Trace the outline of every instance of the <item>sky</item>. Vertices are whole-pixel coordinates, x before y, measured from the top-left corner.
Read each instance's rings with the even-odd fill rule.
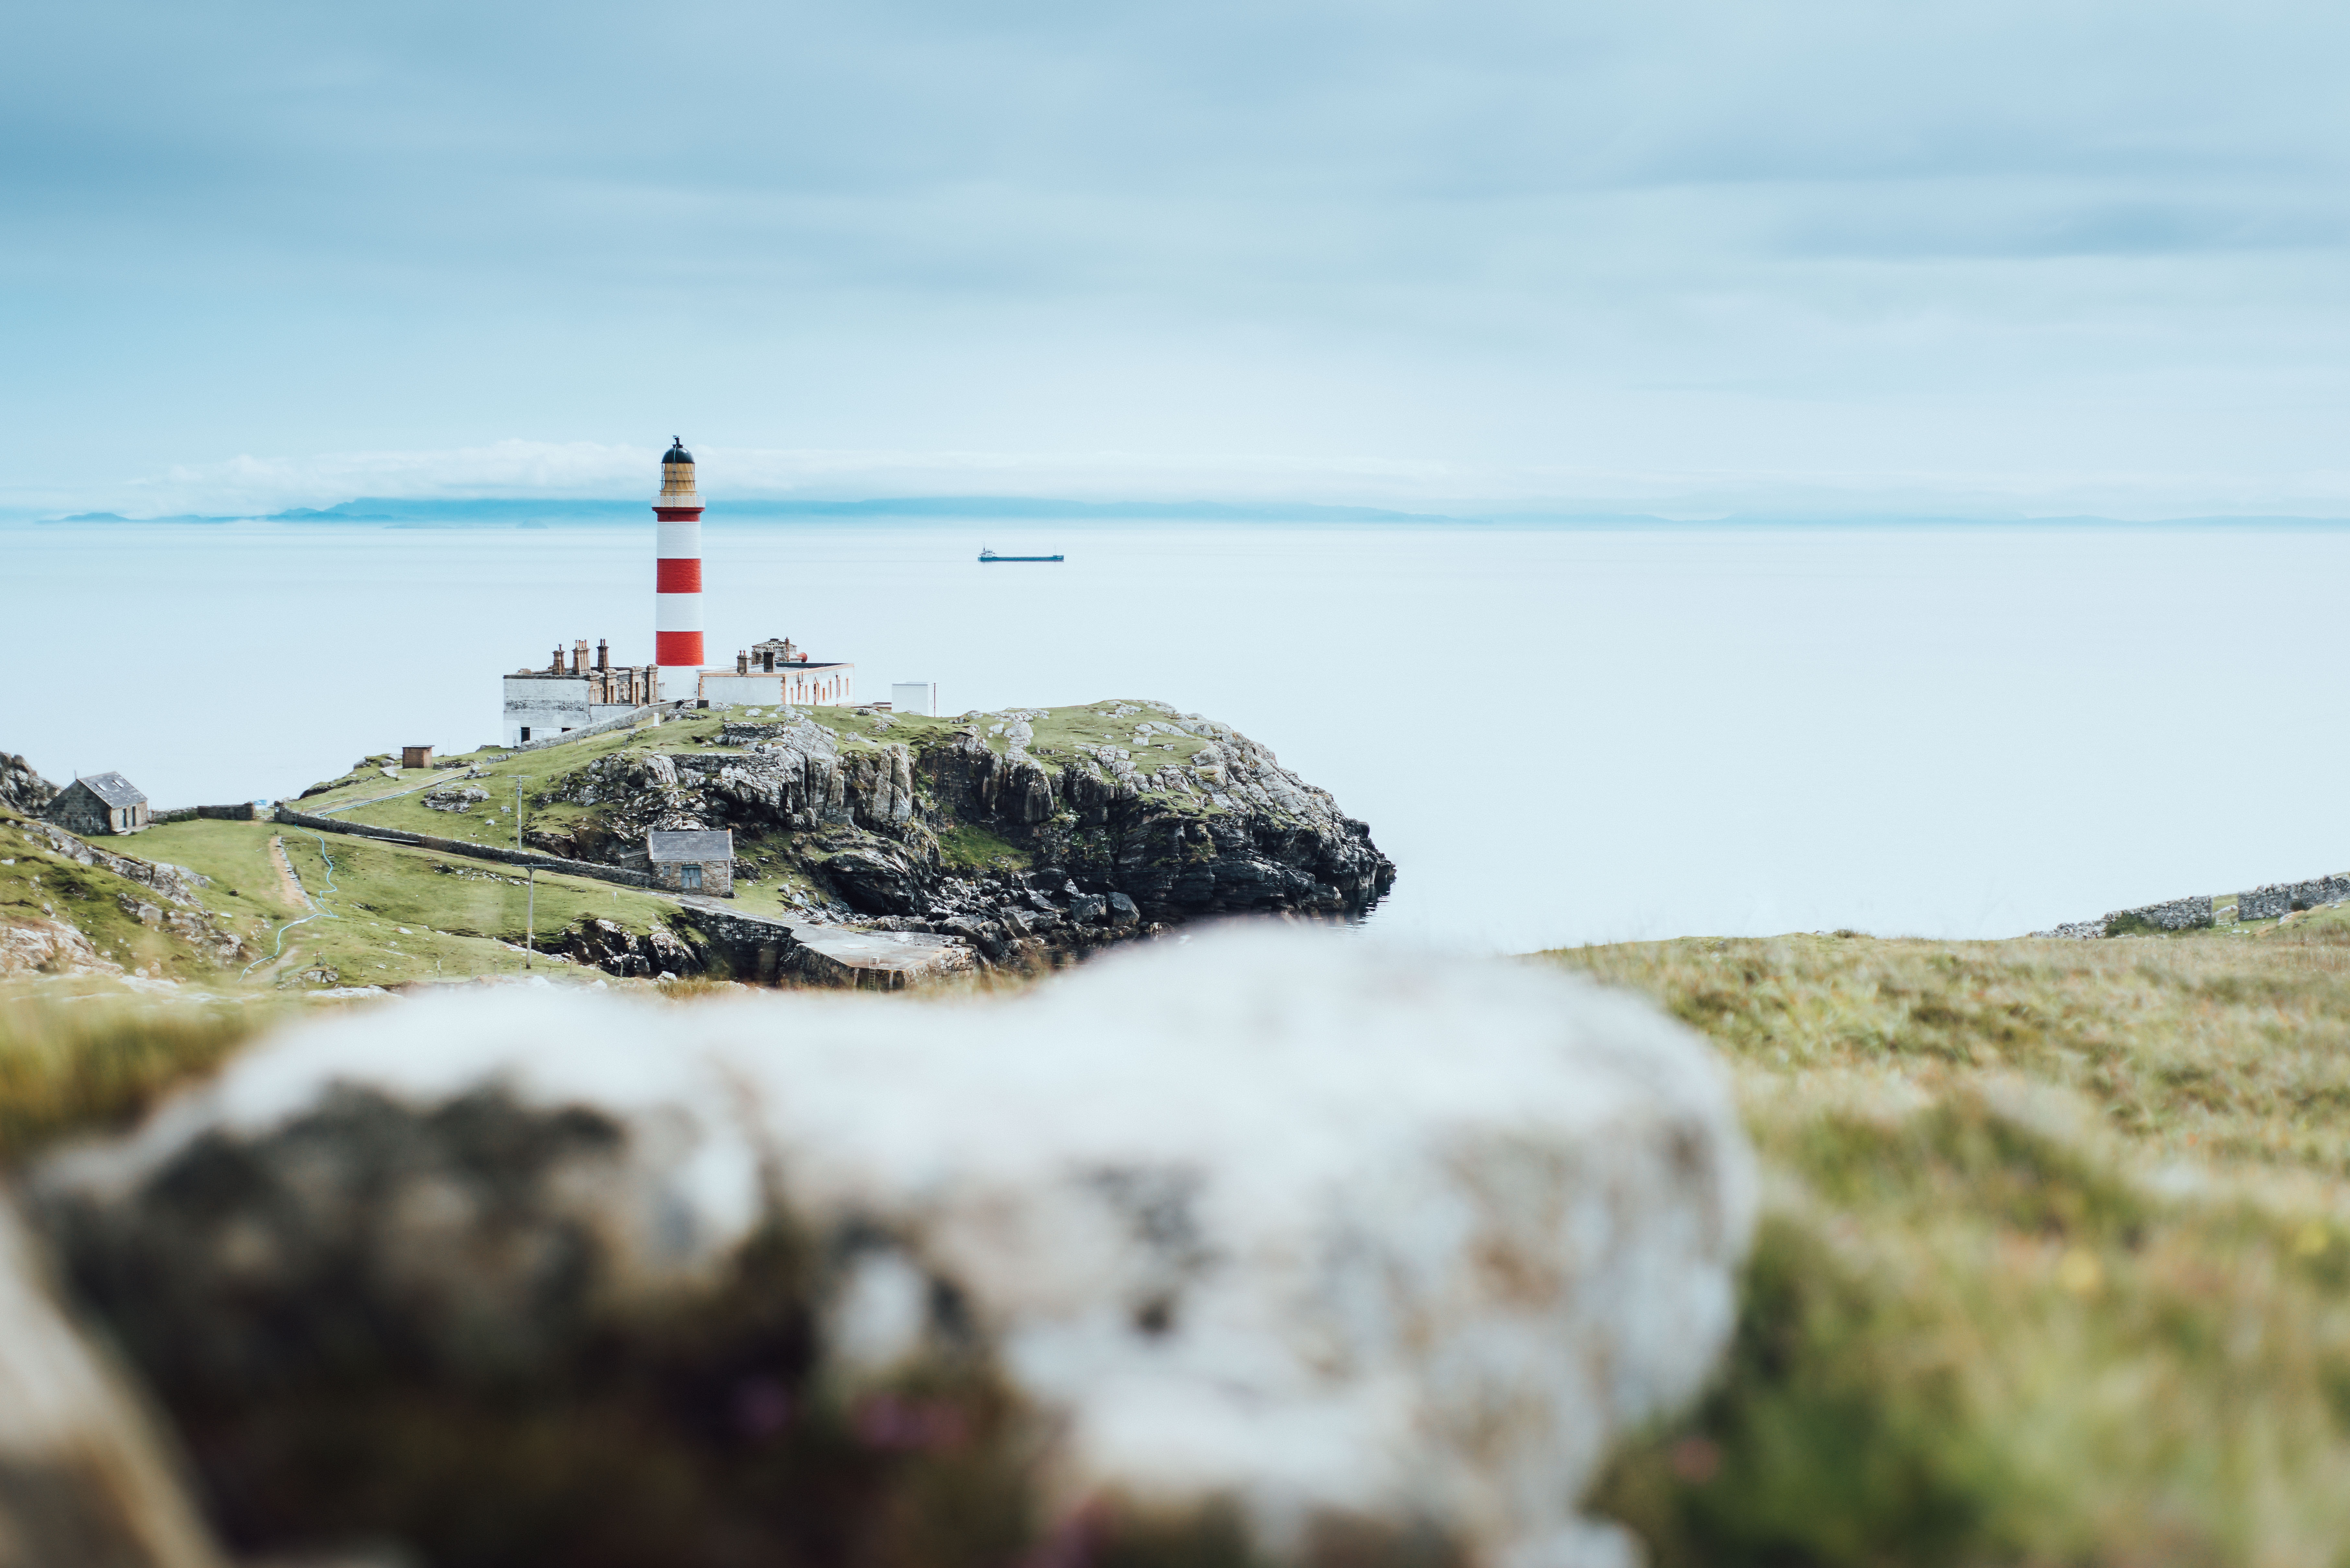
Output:
[[[1326,502],[1427,509],[2063,515],[2350,514],[2350,8],[2267,0],[1877,0],[1052,3],[277,4],[76,2],[12,11],[0,99],[0,511],[245,512],[383,495],[636,495],[671,434],[694,446],[712,495],[1003,494]]]

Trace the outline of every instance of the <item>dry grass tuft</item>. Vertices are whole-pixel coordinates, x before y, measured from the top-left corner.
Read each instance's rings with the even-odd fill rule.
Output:
[[[2350,1541],[2350,944],[2315,929],[2246,937],[1959,944],[1839,938],[1676,942],[1561,951],[1542,958],[1649,994],[1724,1048],[1766,1169],[1770,1194],[1732,1355],[1716,1390],[1692,1418],[1622,1455],[1595,1501],[1641,1532],[1659,1563],[2220,1563],[2338,1568]]]
[[[78,1133],[129,1125],[172,1088],[205,1075],[282,1013],[269,1003],[97,993],[72,994],[41,986],[0,992],[0,1168],[13,1167],[52,1142]]]

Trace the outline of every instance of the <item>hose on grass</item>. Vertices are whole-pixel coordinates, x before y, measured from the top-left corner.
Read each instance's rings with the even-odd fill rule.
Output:
[[[277,933],[276,945],[271,954],[255,960],[241,972],[240,979],[249,977],[253,970],[265,963],[277,961],[282,956],[286,933],[297,927],[320,919],[333,919],[338,918],[323,908],[301,882],[297,872],[293,872],[289,858],[287,867],[313,913],[282,926]],[[308,830],[318,842],[326,869],[326,891],[339,892],[334,878],[334,865],[324,836],[313,830]]]

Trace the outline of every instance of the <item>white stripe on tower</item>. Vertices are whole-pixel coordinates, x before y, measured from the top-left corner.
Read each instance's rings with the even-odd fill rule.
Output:
[[[655,623],[655,661],[660,668],[663,700],[692,700],[697,694],[699,673],[705,661],[701,602],[702,586],[701,517],[703,510],[696,491],[694,462],[679,440],[663,457],[661,491],[654,504],[657,520],[657,566]]]

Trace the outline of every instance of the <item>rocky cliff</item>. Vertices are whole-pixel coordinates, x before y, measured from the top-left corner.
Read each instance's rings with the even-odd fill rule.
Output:
[[[31,815],[38,814],[57,794],[57,787],[40,775],[23,756],[0,752],[0,806]]]
[[[629,865],[651,829],[733,828],[744,879],[783,880],[790,901],[813,918],[858,918],[890,928],[963,937],[993,961],[1097,946],[1207,915],[1250,912],[1347,918],[1368,910],[1396,876],[1363,823],[1344,815],[1331,796],[1281,766],[1271,751],[1228,726],[1155,702],[1112,701],[1080,708],[1014,710],[945,722],[792,710],[727,723],[709,745],[635,748],[604,756],[550,782],[540,803],[584,808],[533,841],[556,853]]]

